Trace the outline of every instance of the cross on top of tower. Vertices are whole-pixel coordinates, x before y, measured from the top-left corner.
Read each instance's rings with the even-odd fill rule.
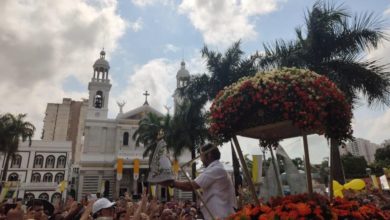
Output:
[[[144,105],[148,105],[147,97],[151,94],[149,93],[148,92],[146,89],[145,93],[142,94],[145,96],[145,100]]]

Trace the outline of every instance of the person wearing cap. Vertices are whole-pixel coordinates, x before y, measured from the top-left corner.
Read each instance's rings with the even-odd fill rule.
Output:
[[[115,202],[111,202],[106,198],[100,198],[93,203],[92,210],[92,215],[94,219],[99,220],[113,220],[115,216]]]
[[[236,202],[235,191],[231,180],[223,165],[219,160],[221,155],[219,149],[212,144],[208,143],[200,148],[200,157],[205,169],[194,181],[167,181],[161,184],[173,188],[177,188],[186,191],[190,191],[199,189],[203,189],[203,199],[214,218],[224,219],[234,212],[234,208],[236,207]],[[212,219],[205,207],[200,208],[206,220]]]

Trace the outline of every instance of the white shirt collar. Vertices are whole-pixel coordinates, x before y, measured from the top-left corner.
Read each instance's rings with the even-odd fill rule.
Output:
[[[206,168],[207,168],[217,165],[219,162],[219,160],[215,160],[209,164]]]

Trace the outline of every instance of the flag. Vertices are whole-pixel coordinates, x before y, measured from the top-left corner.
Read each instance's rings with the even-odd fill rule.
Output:
[[[153,197],[155,197],[156,191],[156,189],[157,185],[151,185],[151,193]]]
[[[173,162],[172,169],[173,167],[173,172],[176,177],[178,176],[179,168],[179,164],[178,160],[175,159]]]
[[[139,177],[139,163],[140,163],[139,159],[134,159],[133,174],[134,180],[137,180]]]
[[[390,189],[387,179],[386,175],[384,175],[380,176],[381,189],[382,188],[384,190],[388,190]]]
[[[57,186],[57,191],[61,192],[61,193],[65,191],[67,187],[67,181],[64,180],[60,182]]]
[[[255,183],[259,183],[261,181],[262,173],[262,155],[252,155],[253,159],[252,170],[252,181]]]
[[[377,177],[375,175],[371,175],[371,178],[374,188],[378,189],[379,187],[379,185]]]
[[[117,161],[117,179],[119,182],[122,178],[123,174],[123,160],[122,158],[118,158]]]
[[[168,192],[170,197],[173,197],[174,192],[174,188],[168,187]]]
[[[0,202],[2,202],[5,198],[8,193],[10,185],[10,183],[8,182],[4,182],[0,195]]]

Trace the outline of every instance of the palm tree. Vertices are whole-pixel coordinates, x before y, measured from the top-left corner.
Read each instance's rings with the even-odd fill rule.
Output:
[[[29,145],[31,145],[31,140],[34,134],[35,130],[34,125],[29,122],[24,121],[26,114],[18,114],[16,117],[8,112],[7,114],[0,116],[0,151],[5,154],[5,164],[1,180],[6,181],[7,174],[9,163],[10,158],[14,156],[15,152],[17,152],[20,140],[23,142],[27,140],[29,141]]]
[[[364,54],[368,50],[377,48],[380,42],[387,39],[382,26],[382,22],[371,14],[365,14],[358,16],[352,16],[345,8],[318,1],[313,6],[308,12],[305,18],[305,35],[301,29],[296,29],[296,35],[297,39],[293,41],[288,41],[278,40],[272,45],[268,44],[264,45],[265,50],[265,54],[259,57],[259,64],[260,68],[266,68],[294,67],[307,68],[327,77],[333,81],[345,94],[351,105],[355,104],[360,94],[364,95],[370,105],[379,103],[383,104],[390,105],[389,97],[390,91],[390,76],[386,69],[386,65],[380,65],[377,60],[364,60]],[[331,149],[331,159],[332,163],[334,178],[344,184],[344,177],[341,165],[338,147],[339,143],[334,143]]]
[[[192,102],[186,99],[175,111],[172,122],[172,136],[175,136],[172,146],[175,157],[179,156],[185,149],[189,150],[191,153],[191,157],[193,160],[196,156],[196,152],[199,147],[205,143],[205,141],[208,137],[208,131],[206,127],[206,115],[204,111],[200,105],[196,102]],[[193,163],[192,172],[192,177],[195,178],[196,172],[196,165],[197,164]]]
[[[157,146],[157,136],[160,130],[162,130],[166,133],[164,139],[168,142],[166,139],[169,134],[170,129],[169,128],[169,124],[171,120],[171,116],[167,114],[164,118],[153,113],[147,113],[146,117],[142,118],[139,122],[139,126],[132,136],[133,140],[135,140],[135,146],[137,147],[142,144],[145,148],[143,153],[143,157],[149,157],[150,161]]]
[[[234,43],[230,48],[228,48],[224,54],[210,50],[206,45],[202,50],[202,55],[207,61],[208,74],[201,74],[192,77],[187,87],[181,90],[179,94],[183,96],[185,100],[188,100],[192,103],[196,102],[193,106],[198,106],[194,109],[200,109],[197,112],[204,115],[198,117],[202,118],[208,114],[203,112],[206,104],[214,99],[220,90],[229,85],[235,82],[243,76],[253,76],[257,70],[254,64],[255,60],[255,57],[246,58],[242,58],[244,53],[240,48],[240,41]],[[234,150],[232,148],[233,165],[235,176],[235,188],[238,189],[238,185],[242,184],[241,178],[239,172],[239,163],[235,160],[237,157]]]
[[[206,45],[202,50],[202,56],[207,59],[207,68],[210,74],[210,78],[208,84],[208,88],[209,100],[213,100],[221,89],[237,81],[241,78],[245,76],[253,76],[257,71],[257,70],[254,64],[255,60],[255,57],[246,58],[242,58],[244,53],[240,47],[240,41],[237,41],[229,48],[227,50],[224,54],[217,52],[209,50]]]

